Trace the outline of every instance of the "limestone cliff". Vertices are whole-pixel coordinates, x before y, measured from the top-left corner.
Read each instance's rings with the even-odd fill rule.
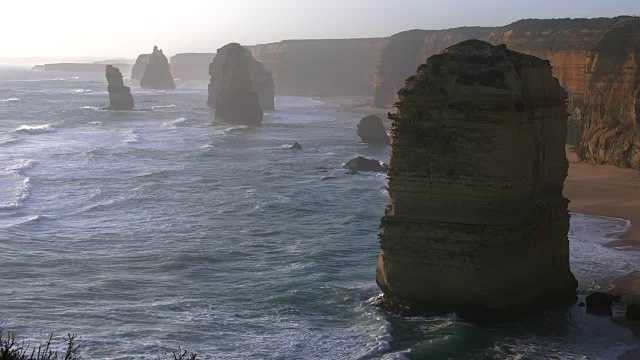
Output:
[[[262,90],[254,88],[255,81],[252,77],[257,63],[252,57],[250,51],[235,42],[218,49],[216,56],[210,66],[211,81],[209,85],[209,93],[208,106],[215,109],[216,122],[249,125],[258,125],[262,122],[263,112],[257,91]],[[270,97],[273,101],[273,91]]]
[[[140,81],[140,86],[144,88],[164,90],[170,90],[175,89],[175,84],[171,74],[168,60],[161,50],[155,45],[144,72],[141,80]]]
[[[608,164],[640,170],[640,18],[639,21],[630,22],[611,30],[594,49],[588,61],[587,87],[582,110],[581,137],[575,149],[583,160],[600,164]]]
[[[142,78],[147,65],[149,63],[149,59],[151,55],[152,54],[143,54],[139,55],[134,64],[131,70],[131,74],[130,78],[133,80],[140,81]]]
[[[275,43],[258,45],[251,47],[252,54],[256,60],[262,63],[273,76],[276,93],[281,95],[336,96],[371,96],[373,89],[373,74],[375,65],[380,52],[387,42],[386,38],[372,39],[311,40],[288,40]]]
[[[640,58],[640,17],[580,19],[521,20],[483,35],[484,28],[471,35],[468,30],[467,35],[486,40],[494,45],[503,44],[514,50],[551,61],[554,75],[569,93],[568,104],[570,135],[569,143],[577,143],[579,153],[583,160],[598,163],[638,168],[638,123],[636,109],[639,79],[638,62]],[[434,36],[439,32],[414,30],[393,36],[388,46],[382,52],[374,81],[375,94],[374,105],[383,107],[391,105],[397,98],[397,89],[406,77],[406,72],[414,68],[416,63],[423,63],[425,55],[438,50]],[[425,39],[420,48],[420,38]]]
[[[446,30],[413,30],[404,32],[391,36],[387,45],[381,51],[375,69],[373,81],[374,98],[373,106],[386,107],[392,105],[397,99],[397,91],[404,86],[405,79],[411,75],[419,65],[424,63],[428,57],[437,53],[452,45],[464,40],[481,38],[490,34],[495,28],[471,27],[464,27]]]
[[[176,78],[182,80],[198,80],[209,81],[209,66],[216,54],[214,53],[183,53],[174,55],[170,59],[171,74]]]
[[[397,115],[392,117],[391,160],[388,171],[388,191],[391,199],[381,223],[381,247],[376,280],[384,294],[382,305],[389,310],[418,313],[454,309],[464,316],[481,316],[491,310],[498,312],[527,311],[548,305],[569,303],[575,300],[576,281],[569,269],[568,229],[569,225],[568,202],[562,193],[568,166],[564,150],[567,127],[566,93],[553,76],[547,61],[475,40],[469,40],[449,48],[440,54],[430,57],[400,92]]]
[[[132,110],[134,107],[134,100],[129,87],[124,86],[123,77],[119,69],[110,65],[106,65],[106,77],[108,84],[108,90],[110,102],[109,110]]]
[[[620,39],[615,38],[610,34],[621,34],[615,30],[639,22],[640,18],[626,17],[615,18],[579,19],[522,20],[508,25],[497,30],[488,36],[487,41],[493,44],[505,44],[511,49],[542,58],[550,61],[553,68],[553,74],[569,93],[568,106],[568,111],[570,115],[569,126],[578,130],[581,126],[587,92],[591,85],[591,72],[600,60],[606,60],[611,54],[607,51],[603,52],[599,50],[609,42],[619,43]],[[636,46],[635,50],[627,45],[619,44],[620,48],[627,47],[625,51],[639,51]]]
[[[209,86],[209,96],[208,105],[212,108],[216,108],[216,100],[218,96],[228,85],[224,83],[228,75],[223,72],[227,71],[232,71],[244,75],[243,71],[248,71],[248,75],[250,80],[250,89],[257,93],[260,104],[261,110],[274,110],[274,85],[272,76],[261,63],[255,60],[252,56],[250,51],[236,43],[232,43],[227,45],[219,50],[209,67],[209,73],[211,77],[211,82]],[[238,64],[231,65],[230,61],[238,61]]]

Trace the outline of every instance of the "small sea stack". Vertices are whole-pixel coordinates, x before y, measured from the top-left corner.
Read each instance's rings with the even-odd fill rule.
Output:
[[[256,125],[261,123],[263,115],[263,110],[274,110],[274,91],[272,75],[262,65],[253,58],[250,51],[236,43],[231,43],[219,49],[209,68],[211,79],[209,90],[208,106],[216,111],[216,121],[229,123],[249,125]]]
[[[390,311],[413,314],[453,311],[466,318],[483,320],[514,316],[551,306],[575,303],[577,283],[569,268],[569,224],[568,201],[562,194],[568,167],[565,150],[567,129],[566,92],[552,75],[549,62],[477,40],[468,40],[453,46],[427,60],[400,90],[397,114],[392,116],[391,160],[388,171],[388,189],[390,200],[381,223],[380,250],[376,279],[384,294],[379,305]]]
[[[362,119],[357,126],[358,135],[361,139],[363,143],[375,144],[384,145],[389,145],[390,139],[385,129],[382,121],[379,117],[374,115],[370,115]]]
[[[134,107],[134,100],[129,87],[124,86],[123,77],[119,69],[111,65],[106,65],[106,77],[108,84],[108,89],[110,104],[107,110],[132,110]]]
[[[167,58],[157,46],[154,46],[153,52],[148,59],[148,63],[145,68],[140,84],[142,88],[162,90],[170,90],[175,89],[175,84],[170,71],[170,66]]]

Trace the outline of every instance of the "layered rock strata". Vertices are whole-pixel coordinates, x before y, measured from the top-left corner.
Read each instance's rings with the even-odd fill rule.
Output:
[[[640,20],[626,24],[608,32],[595,49],[588,62],[587,87],[581,114],[581,136],[576,147],[577,153],[583,160],[599,164],[608,164],[640,170]]]
[[[108,84],[108,90],[110,102],[108,109],[111,110],[132,110],[134,107],[134,100],[129,87],[125,86],[123,81],[123,77],[119,69],[111,65],[106,65],[106,77]]]
[[[569,226],[568,200],[561,194],[568,169],[564,146],[567,128],[566,93],[553,76],[549,62],[476,40],[469,40],[449,48],[440,54],[430,57],[400,92],[397,115],[392,117],[391,161],[388,171],[389,204],[381,223],[380,252],[376,279],[383,292],[382,305],[389,310],[412,313],[454,310],[465,316],[476,316],[496,313],[509,314],[575,301],[577,283],[569,268],[568,230]]]
[[[357,127],[358,135],[364,143],[386,145],[388,145],[390,141],[389,137],[384,127],[382,120],[378,117],[374,115],[371,115],[364,118],[358,123]]]
[[[219,49],[216,56],[210,66],[211,81],[209,85],[209,94],[208,103],[209,107],[215,109],[216,121],[228,123],[251,125],[257,125],[261,123],[263,116],[261,101],[265,104],[265,108],[273,108],[273,83],[268,81],[270,76],[264,68],[260,69],[260,64],[253,59],[249,50],[236,43],[231,43]],[[258,92],[263,95],[259,97]]]
[[[161,50],[155,45],[153,51],[149,58],[141,80],[140,81],[140,87],[145,88],[163,90],[170,90],[175,89],[175,83],[171,74],[168,60]]]

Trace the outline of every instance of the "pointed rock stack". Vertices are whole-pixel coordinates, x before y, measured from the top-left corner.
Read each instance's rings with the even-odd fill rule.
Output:
[[[168,60],[161,50],[156,46],[154,46],[153,53],[149,56],[147,64],[140,82],[141,87],[145,88],[163,90],[170,90],[175,89],[175,84],[170,71],[170,66]]]
[[[216,56],[210,66],[211,81],[209,87],[209,94],[208,103],[209,107],[216,110],[216,121],[249,125],[256,125],[261,123],[263,115],[263,110],[274,110],[274,95],[273,80],[270,73],[258,62],[252,57],[250,51],[235,42],[218,49]]]
[[[575,301],[577,283],[569,268],[568,231],[569,227],[568,200],[561,194],[569,166],[564,152],[567,127],[566,100],[567,94],[552,75],[549,62],[476,40],[470,40],[451,47],[440,54],[430,57],[399,93],[398,114],[392,117],[391,160],[388,172],[390,201],[381,224],[381,250],[378,263],[377,282],[384,294],[380,305],[392,311],[415,313],[456,310],[461,316],[476,317],[513,314]]]
[[[124,86],[123,77],[119,69],[110,65],[106,65],[106,76],[108,84],[108,88],[110,103],[109,110],[132,110],[134,107],[134,100],[129,87]]]

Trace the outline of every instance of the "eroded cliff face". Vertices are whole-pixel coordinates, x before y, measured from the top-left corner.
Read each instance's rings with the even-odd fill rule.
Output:
[[[264,66],[253,58],[249,50],[236,43],[232,43],[218,50],[217,54],[209,66],[209,73],[211,81],[209,87],[209,96],[208,105],[212,108],[216,108],[216,100],[221,92],[233,86],[238,86],[238,84],[232,84],[228,74],[224,71],[232,71],[237,72],[238,76],[248,74],[250,83],[249,88],[257,94],[260,104],[261,109],[266,110],[274,110],[274,98],[275,94],[272,74],[267,71]],[[229,61],[236,61],[236,64],[231,65]]]
[[[377,272],[377,282],[384,294],[382,305],[389,310],[411,313],[454,310],[468,316],[484,315],[487,310],[501,312],[526,311],[548,305],[574,302],[577,284],[569,268],[568,230],[569,226],[568,201],[561,195],[568,168],[564,147],[567,128],[566,93],[553,76],[548,62],[476,40],[470,40],[451,47],[440,54],[430,57],[400,92],[397,115],[392,117],[391,161],[388,172],[389,203],[381,224],[381,248]]]
[[[209,81],[209,65],[215,57],[216,53],[183,53],[181,54],[176,54],[170,58],[170,63],[171,73],[175,78],[188,81],[189,80],[196,80]]]
[[[585,115],[585,103],[591,83],[591,74],[598,63],[612,55],[609,51],[602,52],[600,49],[608,42],[619,43],[620,39],[613,38],[609,34],[617,33],[616,29],[635,23],[640,22],[640,19],[629,17],[620,17],[616,18],[576,19],[522,20],[498,29],[488,36],[487,41],[493,44],[505,44],[511,49],[542,58],[551,61],[554,75],[569,94],[568,104],[569,120],[569,126],[578,129],[582,126],[582,119]],[[627,47],[627,51],[634,51],[632,47]]]
[[[269,44],[257,45],[250,48],[255,59],[263,64],[268,71],[273,75],[276,93],[282,95],[335,96],[371,96],[373,89],[373,72],[379,53],[387,42],[387,38],[379,39],[307,40],[290,40]]]
[[[609,32],[595,49],[589,58],[587,78],[589,86],[587,90],[582,111],[581,137],[576,148],[580,157],[584,160],[599,164],[608,164],[640,170],[640,20],[625,24]]]
[[[418,65],[423,64],[428,57],[438,53],[448,47],[468,39],[479,39],[487,36],[496,28],[470,27],[442,30],[412,30],[393,35],[389,40],[388,45],[381,50],[375,69],[373,81],[374,85],[374,95],[373,106],[387,107],[392,105],[397,99],[398,90],[403,87],[406,78],[413,74]]]
[[[141,80],[140,81],[140,86],[144,88],[164,90],[170,90],[175,89],[175,84],[170,69],[168,60],[161,49],[156,46],[155,45],[153,51],[149,59]]]
[[[111,65],[106,65],[106,77],[108,84],[108,90],[110,102],[109,110],[132,110],[134,107],[134,100],[129,87],[124,86],[123,77],[119,69]]]
[[[249,50],[236,43],[232,43],[218,49],[216,56],[210,66],[211,81],[209,85],[209,94],[208,105],[215,110],[216,121],[225,123],[249,125],[258,125],[262,122],[263,112],[257,91],[254,87],[255,81],[252,77],[257,62],[253,59]],[[273,101],[273,92],[271,92],[271,101]]]

